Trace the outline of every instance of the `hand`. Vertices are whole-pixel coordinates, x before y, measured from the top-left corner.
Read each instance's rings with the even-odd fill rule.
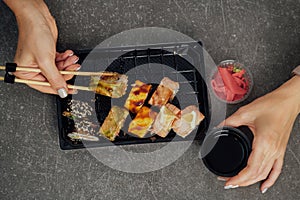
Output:
[[[79,58],[78,57],[74,55],[73,51],[69,50],[66,51],[62,53],[56,53],[55,63],[58,70],[63,71],[75,71],[79,70],[81,66],[78,64],[76,64]],[[44,82],[48,82],[46,77],[41,73],[30,72],[22,71],[13,72],[15,76],[21,79],[40,81]],[[56,94],[58,93],[51,88],[52,87],[33,85],[28,85],[31,87],[41,92],[46,93],[52,94]],[[22,60],[15,57],[15,62],[19,64],[17,65],[35,68],[40,68],[38,65],[33,62],[34,64],[22,64],[23,62],[18,60]],[[62,75],[65,81],[72,79],[74,75]],[[75,90],[68,89],[68,94],[74,94],[78,92]]]
[[[19,1],[11,0],[4,1],[9,5],[16,15],[19,31],[19,36],[17,49],[15,57],[15,62],[20,66],[32,67],[41,69],[42,73],[15,72],[15,75],[20,78],[41,81],[46,81],[50,83],[52,87],[29,85],[29,86],[42,92],[49,93],[58,94],[63,98],[67,96],[67,93],[74,93],[75,91],[68,89],[65,81],[73,77],[71,76],[62,76],[59,72],[59,70],[77,70],[80,66],[76,62],[78,61],[78,57],[73,55],[73,51],[67,51],[61,54],[56,52],[56,45],[58,33],[55,21],[44,2],[40,0]]]
[[[300,85],[300,77],[294,77],[278,89],[268,94],[241,108],[235,113],[227,119],[223,125],[226,125],[236,127],[243,125],[247,125],[252,131],[254,135],[252,150],[252,152],[248,160],[247,166],[236,176],[228,179],[225,186],[226,189],[235,188],[241,186],[247,186],[255,183],[264,180],[260,188],[263,193],[275,183],[281,172],[284,160],[284,157],[289,137],[295,120],[300,110],[300,95],[299,91]]]

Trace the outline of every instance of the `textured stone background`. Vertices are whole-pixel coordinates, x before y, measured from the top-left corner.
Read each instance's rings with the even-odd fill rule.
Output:
[[[0,83],[0,171],[0,199],[300,199],[300,169],[300,123],[298,117],[286,153],[285,162],[282,174],[274,186],[265,195],[259,194],[259,183],[249,187],[225,191],[221,182],[204,167],[198,156],[199,147],[195,144],[176,162],[161,170],[144,174],[129,174],[110,169],[99,162],[85,150],[73,151],[60,151],[58,144],[55,96],[41,94],[23,85],[8,85]],[[230,58],[238,59],[249,67],[253,73],[255,85],[253,92],[244,104],[274,89],[288,79],[292,68],[300,63],[300,0],[253,1],[247,0],[218,0],[214,1],[196,0],[163,0],[159,1],[133,0],[90,1],[78,0],[47,0],[49,7],[56,20],[60,31],[58,45],[58,50],[71,49],[90,49],[105,39],[119,32],[133,28],[149,26],[165,27],[181,32],[197,40],[202,40],[207,50],[216,62]],[[17,42],[17,29],[14,14],[0,1],[0,64],[13,60]],[[229,107],[228,115],[237,109],[241,104]]]

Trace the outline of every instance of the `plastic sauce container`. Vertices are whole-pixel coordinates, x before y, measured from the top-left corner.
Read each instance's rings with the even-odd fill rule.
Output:
[[[203,143],[201,147],[201,158],[205,165],[210,171],[219,176],[227,177],[231,177],[237,175],[247,164],[248,159],[251,152],[252,148],[253,135],[250,129],[246,126],[242,126],[237,128],[229,127],[224,127],[215,129],[210,132],[205,138]]]

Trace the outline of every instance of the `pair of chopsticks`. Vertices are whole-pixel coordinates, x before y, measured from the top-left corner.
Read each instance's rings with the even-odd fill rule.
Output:
[[[35,85],[44,86],[51,86],[50,83],[46,82],[35,81],[22,79],[17,78],[13,75],[10,73],[19,71],[30,72],[41,73],[41,70],[37,68],[33,68],[21,66],[17,66],[17,64],[15,63],[6,63],[6,66],[0,66],[0,70],[5,70],[6,72],[5,77],[0,77],[0,81],[3,81],[9,83],[19,83]],[[88,76],[97,76],[110,75],[113,73],[109,72],[90,72],[70,71],[61,71],[59,72],[63,75],[69,75]],[[73,89],[89,91],[94,91],[94,89],[93,88],[84,86],[68,85],[68,89]]]

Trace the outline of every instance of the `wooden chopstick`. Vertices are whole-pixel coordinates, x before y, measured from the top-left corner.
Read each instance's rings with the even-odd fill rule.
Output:
[[[42,82],[38,81],[27,80],[15,78],[15,82],[18,83],[29,84],[34,85],[45,86],[49,86],[49,87],[51,86],[50,83],[46,82]],[[66,86],[70,89],[74,89],[88,91],[94,91],[94,89],[90,87],[82,86],[72,85],[68,85]],[[0,81],[4,81],[4,77],[0,77]]]
[[[61,74],[66,75],[70,75],[87,76],[99,76],[115,74],[112,72],[89,72],[73,71],[59,71]],[[16,69],[16,71],[23,71],[30,72],[41,73],[41,70],[37,68],[32,68],[28,67],[18,66]],[[0,66],[0,70],[6,70],[6,67],[4,66]]]

